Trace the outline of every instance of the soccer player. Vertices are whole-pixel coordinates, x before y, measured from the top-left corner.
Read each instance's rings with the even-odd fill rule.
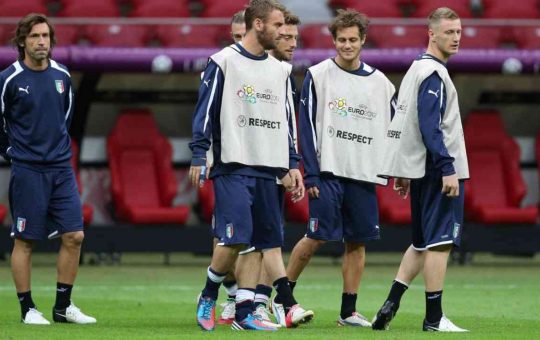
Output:
[[[395,88],[383,73],[361,61],[360,54],[367,35],[368,18],[354,10],[340,10],[329,27],[333,37],[337,55],[309,68],[303,84],[300,108],[300,147],[305,166],[305,181],[309,198],[309,211],[310,217],[307,233],[294,247],[287,268],[287,275],[293,286],[317,249],[327,241],[342,241],[346,244],[342,267],[343,286],[340,316],[337,321],[339,325],[369,327],[371,323],[356,310],[357,293],[364,268],[366,242],[379,239],[378,210],[375,188],[376,183],[385,184],[386,180],[378,177],[379,156],[384,147],[384,135],[391,119]]]
[[[290,113],[287,92],[288,70],[278,61],[264,51],[274,48],[280,27],[284,24],[284,6],[273,0],[251,0],[245,11],[245,19],[247,32],[241,44],[234,44],[211,56],[199,89],[199,98],[193,118],[192,163],[189,175],[193,185],[199,184],[203,167],[207,165],[206,153],[212,144],[214,164],[210,172],[215,190],[215,232],[220,239],[208,268],[206,284],[200,295],[197,310],[197,323],[204,330],[213,330],[215,326],[215,305],[220,285],[237,258],[236,276],[239,287],[236,297],[236,314],[232,329],[273,330],[278,328],[266,325],[252,313],[255,287],[259,277],[261,257],[275,288],[283,297],[288,327],[292,327],[311,318],[314,313],[300,308],[293,296],[285,272],[281,251],[283,241],[280,206],[282,191],[275,181],[280,177],[287,189],[292,191],[294,200],[300,200],[304,194],[303,180],[298,169],[299,156],[295,149],[287,118]],[[257,250],[238,257],[239,251],[244,250],[248,245]]]
[[[35,240],[60,237],[61,245],[58,257],[56,300],[52,313],[53,321],[84,324],[97,322],[95,318],[87,316],[71,302],[71,294],[78,269],[81,245],[84,238],[80,199],[73,170],[70,163],[71,151],[68,131],[73,111],[73,91],[69,71],[51,58],[51,51],[55,43],[55,31],[45,15],[30,14],[19,21],[13,41],[19,52],[18,60],[0,73],[1,103],[3,122],[0,132],[0,151],[3,157],[11,162],[11,174],[9,198],[13,223],[11,232],[14,242],[11,264],[14,281],[21,308],[22,323],[45,325],[51,324],[36,307],[31,295],[31,256]]]
[[[403,197],[411,194],[412,228],[412,244],[405,253],[387,299],[373,321],[373,329],[384,330],[389,328],[389,324],[399,308],[401,298],[409,285],[423,268],[426,310],[423,331],[464,332],[443,315],[441,303],[448,256],[452,248],[459,245],[462,228],[464,197],[463,182],[469,175],[465,146],[456,90],[446,68],[449,58],[457,53],[462,31],[459,17],[452,9],[441,7],[432,12],[428,19],[429,44],[426,52],[413,62],[401,83],[395,116],[390,124],[387,135],[389,145],[381,175],[396,177],[394,188]]]
[[[280,33],[276,44],[276,48],[268,51],[268,53],[283,63],[290,73],[288,86],[291,90],[291,99],[288,101],[294,103],[294,109],[296,109],[297,100],[296,95],[296,87],[294,77],[292,71],[292,65],[288,63],[292,60],[294,52],[297,46],[298,38],[298,27],[300,20],[297,16],[287,11],[284,15],[284,24],[280,29]],[[256,287],[254,304],[255,310],[255,314],[260,316],[265,322],[271,322],[268,310],[268,304],[272,290],[272,280],[268,277],[266,269],[262,266],[258,283]],[[296,140],[295,117],[294,113],[291,109],[291,114],[289,117],[290,130],[294,131],[294,140]],[[283,308],[280,308],[281,313],[276,313],[278,320],[285,321],[283,313]],[[283,322],[281,325],[284,326]]]
[[[231,25],[231,36],[235,43],[241,42],[246,32],[246,27],[244,17],[244,10],[242,10],[235,13],[232,18]]]

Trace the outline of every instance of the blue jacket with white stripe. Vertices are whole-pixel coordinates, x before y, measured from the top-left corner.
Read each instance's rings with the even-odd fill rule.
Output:
[[[71,155],[70,137],[68,133],[73,111],[73,93],[70,75],[66,67],[50,59],[47,69],[40,71],[35,71],[27,67],[22,60],[18,60],[0,73],[1,105],[2,119],[0,131],[0,155],[15,162],[43,165],[53,164],[69,166]]]

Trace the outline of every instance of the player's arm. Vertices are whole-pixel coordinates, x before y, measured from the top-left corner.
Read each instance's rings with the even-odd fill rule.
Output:
[[[65,119],[66,127],[67,131],[69,131],[73,116],[74,108],[74,93],[70,76],[65,77],[66,81],[65,96],[64,101],[65,101],[64,105],[65,111]]]
[[[7,95],[8,91],[6,90],[2,99],[2,103],[1,112],[2,116],[0,120],[0,154],[6,161],[10,161],[9,157],[7,154],[7,150],[9,147],[9,140],[7,134],[7,127],[5,126],[6,122],[6,105],[8,105]],[[0,76],[0,88],[4,88],[5,79]]]
[[[308,191],[312,197],[318,197],[318,189],[320,185],[320,169],[317,154],[317,138],[315,125],[317,112],[317,98],[312,76],[308,70],[304,80],[300,97],[299,110],[299,122],[300,130],[299,137],[301,154],[304,161],[305,179],[305,184]]]
[[[192,124],[192,140],[189,146],[192,152],[192,159],[189,174],[190,179],[193,186],[197,186],[201,184],[201,171],[204,176],[208,177],[206,153],[209,149],[211,144],[212,128],[212,124],[214,120],[219,114],[221,104],[224,76],[221,70],[217,64],[211,60],[209,60],[200,83],[198,101],[193,115]]]
[[[420,86],[418,96],[418,103],[419,125],[424,144],[431,155],[434,166],[441,171],[443,178],[443,187],[442,192],[448,193],[448,196],[459,196],[459,186],[457,176],[453,164],[454,158],[450,156],[444,142],[444,137],[440,126],[446,107],[446,90],[443,81],[436,71],[434,73],[424,80]]]

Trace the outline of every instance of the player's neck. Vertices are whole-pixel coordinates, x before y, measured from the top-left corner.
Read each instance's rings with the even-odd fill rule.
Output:
[[[444,53],[439,49],[435,47],[435,48],[430,45],[427,50],[426,53],[431,55],[435,57],[445,63],[447,63],[450,56],[450,55]]]
[[[48,59],[38,60],[33,59],[28,57],[25,57],[23,61],[24,64],[30,69],[36,71],[42,71],[48,68]]]
[[[242,40],[242,45],[246,51],[255,56],[260,56],[264,55],[265,51],[265,50],[262,45],[258,42],[258,40],[254,31],[252,30],[246,34]]]
[[[348,71],[355,71],[359,69],[361,64],[359,59],[358,58],[351,60],[346,60],[337,55],[334,59],[337,64],[343,69],[344,69]]]

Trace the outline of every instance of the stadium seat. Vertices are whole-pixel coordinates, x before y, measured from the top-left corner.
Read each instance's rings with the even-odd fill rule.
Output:
[[[336,47],[333,42],[333,38],[331,34],[326,25],[302,25],[300,31],[301,41],[304,48],[323,48],[332,49]]]
[[[107,150],[109,161],[111,177],[111,189],[117,215],[122,220],[137,224],[184,224],[188,218],[189,212],[189,206],[172,206],[172,201],[178,191],[172,163],[172,148],[169,142],[158,130],[151,113],[146,110],[131,109],[123,111],[119,116],[107,140]]]
[[[206,180],[203,186],[198,188],[198,202],[200,215],[201,219],[207,223],[211,223],[214,211],[215,204],[215,200],[213,184],[212,180]]]
[[[460,42],[460,48],[496,48],[500,47],[502,43],[508,40],[503,37],[503,31],[507,31],[509,29],[506,27],[500,27],[478,26],[467,25],[462,27],[462,34]]]
[[[379,209],[379,215],[381,223],[396,224],[410,224],[412,220],[411,213],[410,200],[409,196],[405,199],[401,198],[396,191],[393,190],[394,180],[392,179],[388,181],[388,186],[377,186],[376,190]]]
[[[513,31],[517,45],[521,49],[540,49],[540,25],[535,26],[520,26],[514,27]]]
[[[520,154],[519,145],[506,133],[499,112],[486,110],[472,113],[467,116],[464,126],[471,180],[465,182],[465,208],[468,220],[473,222],[489,224],[535,224],[538,216],[538,208],[533,206],[521,208],[521,203],[527,191],[520,169]],[[478,126],[483,126],[479,130]]]
[[[156,28],[156,32],[157,38],[163,46],[168,47],[215,47],[219,45],[218,38],[218,32],[223,29],[221,27],[204,25],[193,25],[185,24],[183,25],[161,25]]]
[[[426,48],[428,41],[428,33],[425,26],[415,26],[393,25],[377,25],[370,28],[367,39],[369,43],[379,48],[395,48],[418,47]]]
[[[397,4],[387,1],[358,0],[357,0],[351,1],[343,8],[350,8],[355,9],[361,13],[366,14],[369,18],[376,17],[403,17],[403,14]]]
[[[153,1],[147,1],[141,2],[136,4],[134,10],[130,14],[130,16],[135,17],[151,17],[155,18],[160,17],[164,18],[169,17],[189,17],[190,15],[189,9],[186,1],[182,0],[157,0]]]
[[[119,17],[120,15],[119,8],[113,0],[76,0],[78,1],[73,1],[66,4],[63,9],[59,12],[59,16],[70,17]]]
[[[249,1],[247,0],[238,0],[216,1],[210,1],[202,1],[203,6],[203,10],[201,14],[202,17],[219,17],[230,18],[237,12],[245,8],[245,7]]]
[[[507,0],[490,0],[485,2],[484,6],[483,17],[486,18],[495,18],[506,19],[510,18],[521,19],[525,19],[540,18],[539,6],[540,4],[538,0],[527,0],[513,1],[510,5]]]
[[[90,25],[85,28],[85,36],[93,45],[98,46],[129,47],[144,47],[149,39],[148,27],[144,25],[124,25],[115,24],[111,25]]]
[[[412,14],[413,17],[418,17],[427,18],[432,11],[437,8],[442,7],[448,7],[456,11],[460,18],[472,18],[473,14],[471,10],[471,0],[417,0],[412,2],[414,2],[416,8]]]
[[[29,1],[25,0],[26,1],[0,1],[0,15],[3,17],[21,17],[25,16],[30,13],[40,13],[47,14],[48,12],[46,7],[43,2],[44,1],[36,0]]]
[[[60,24],[54,26],[55,30],[55,35],[57,43],[56,47],[57,46],[63,46],[74,45],[78,43],[81,33],[82,27],[77,25],[68,25]]]
[[[72,140],[71,146],[72,152],[71,164],[73,168],[76,178],[79,194],[81,194],[83,190],[82,185],[80,178],[80,174],[78,164],[79,152],[79,148],[75,141]],[[84,225],[86,226],[90,225],[93,219],[93,206],[86,204],[82,204],[82,212]]]
[[[5,217],[6,217],[7,213],[7,207],[1,204],[0,205],[0,225],[3,225]]]

